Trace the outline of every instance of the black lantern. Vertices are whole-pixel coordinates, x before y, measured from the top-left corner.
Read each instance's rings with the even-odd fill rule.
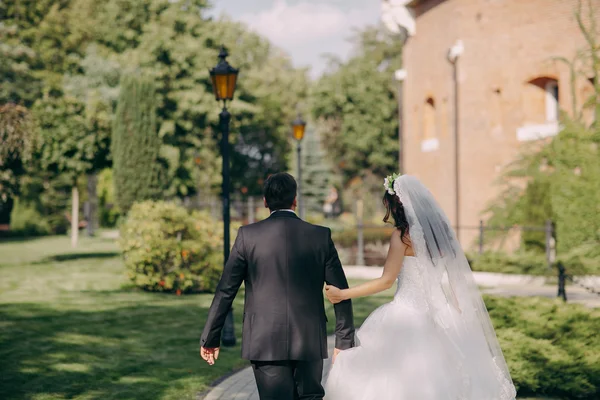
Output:
[[[301,115],[298,115],[296,119],[292,122],[292,127],[293,131],[292,132],[293,136],[297,141],[301,141],[303,139],[305,131],[306,123],[301,117]]]
[[[306,122],[302,118],[299,113],[297,117],[292,123],[292,134],[293,138],[297,141],[297,176],[297,204],[300,218],[304,218],[304,207],[302,193],[302,167],[301,142],[304,137],[305,132]]]
[[[239,70],[234,68],[227,62],[226,58],[228,54],[227,50],[222,45],[219,55],[219,62],[210,72],[211,79],[215,96],[217,101],[229,101],[233,99],[234,93],[236,88],[237,78]]]

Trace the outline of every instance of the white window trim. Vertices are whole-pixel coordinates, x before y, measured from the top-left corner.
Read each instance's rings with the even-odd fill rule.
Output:
[[[432,139],[427,139],[422,141],[421,144],[421,151],[424,152],[431,152],[436,150],[439,149],[439,140],[436,138],[430,138]]]
[[[556,136],[560,131],[562,127],[560,125],[557,121],[552,122],[548,122],[544,124],[527,124],[518,128],[517,129],[517,139],[521,142],[537,140],[545,138],[550,137]]]
[[[553,89],[558,89],[558,82],[554,81],[548,81],[545,86],[545,93],[546,115],[546,121],[549,123],[558,121],[558,114],[559,104],[558,99],[554,97],[555,90]]]

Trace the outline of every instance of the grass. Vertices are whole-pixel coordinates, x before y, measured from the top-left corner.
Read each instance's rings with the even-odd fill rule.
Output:
[[[142,292],[129,285],[116,245],[112,239],[82,238],[79,247],[73,251],[67,236],[5,241],[0,245],[0,398],[8,400],[51,400],[67,399],[86,400],[99,399],[106,400],[193,399],[218,378],[248,364],[240,356],[240,346],[224,349],[216,366],[209,367],[198,356],[198,341],[213,295],[178,296]],[[355,315],[358,326],[373,309],[390,299],[393,291],[355,302]],[[241,338],[242,295],[238,295],[235,305],[237,338]],[[334,330],[333,309],[328,306],[329,332]]]

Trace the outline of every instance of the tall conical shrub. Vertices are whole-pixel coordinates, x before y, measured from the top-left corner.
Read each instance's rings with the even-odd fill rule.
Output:
[[[151,199],[157,199],[161,193],[160,175],[161,165],[158,160],[161,143],[157,130],[156,113],[155,85],[149,78],[127,73],[121,78],[120,93],[112,133],[112,150],[114,174],[115,195],[117,204],[123,213],[127,212],[135,202]]]

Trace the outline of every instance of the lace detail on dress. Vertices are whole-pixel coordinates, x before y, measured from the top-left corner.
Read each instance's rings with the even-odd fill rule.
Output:
[[[418,311],[425,312],[429,310],[427,299],[423,289],[422,278],[420,273],[417,259],[413,257],[405,257],[403,266],[398,277],[397,291],[394,297],[394,302],[402,301],[400,302],[411,307]]]
[[[515,400],[516,396],[516,389],[514,385],[510,379],[506,376],[498,366],[496,356],[493,359],[497,379],[501,386],[501,396],[499,400]]]

